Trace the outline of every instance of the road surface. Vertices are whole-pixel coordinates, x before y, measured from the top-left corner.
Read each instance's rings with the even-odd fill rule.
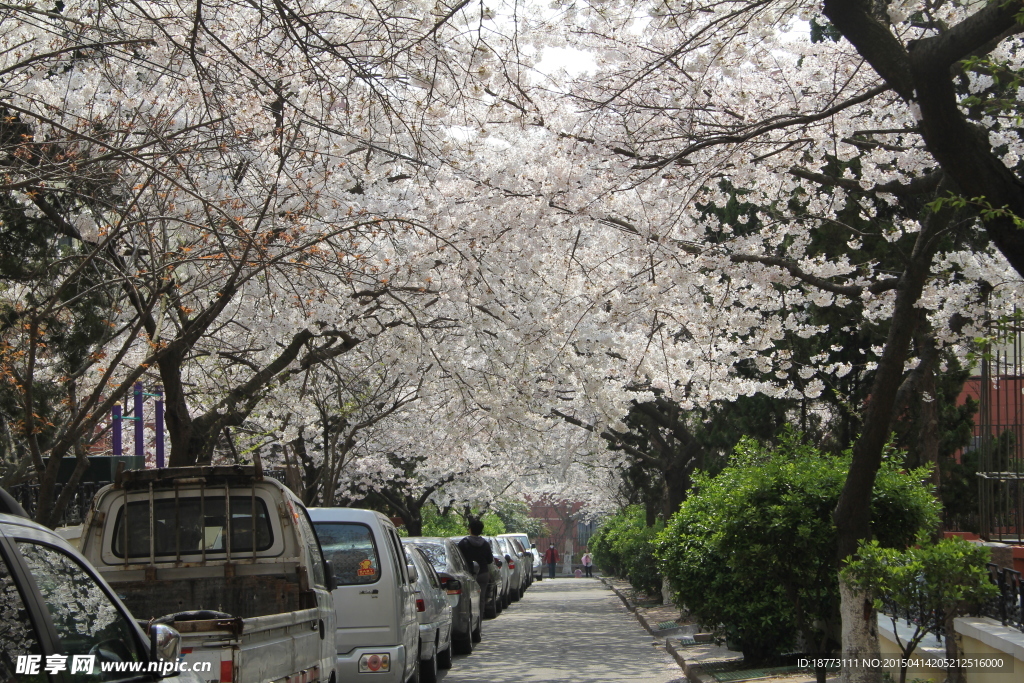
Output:
[[[514,603],[499,616],[483,623],[483,639],[472,655],[455,657],[452,669],[438,676],[445,683],[678,683],[685,680],[679,666],[662,648],[653,646],[654,639],[644,630],[616,596],[597,579],[556,578],[535,582],[520,602]]]

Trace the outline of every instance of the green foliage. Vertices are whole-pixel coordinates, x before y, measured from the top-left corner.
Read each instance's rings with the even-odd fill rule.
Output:
[[[549,535],[550,533],[544,521],[530,516],[530,508],[525,502],[518,500],[508,500],[500,503],[496,506],[495,514],[504,525],[505,529],[502,533],[525,533],[532,539]]]
[[[915,546],[904,549],[882,547],[877,540],[861,543],[856,558],[843,569],[843,578],[857,588],[874,593],[876,609],[889,612],[904,658],[909,657],[925,634],[949,623],[969,605],[990,599],[997,594],[997,587],[991,582],[986,566],[990,553],[989,548],[954,537],[934,542],[925,534],[921,534]],[[915,630],[904,644],[894,626],[898,617],[907,614],[916,615]],[[900,673],[900,683],[906,679],[906,667]]]
[[[646,525],[644,508],[638,505],[631,505],[618,514],[606,520],[590,539],[588,549],[593,553],[595,563],[602,572],[629,579],[635,589],[648,593],[655,593],[660,590],[661,579],[655,555],[655,546],[658,535],[665,528],[661,521],[650,527]]]
[[[791,431],[784,435],[772,449],[746,438],[736,448],[732,464],[714,478],[699,472],[695,478],[695,489],[658,540],[657,553],[662,569],[671,581],[677,602],[740,649],[750,661],[766,661],[795,646],[798,632],[814,652],[828,652],[836,643],[839,620],[837,534],[832,518],[849,467],[850,455],[832,456],[802,442],[801,434]],[[890,451],[879,472],[872,502],[873,532],[883,545],[902,547],[913,541],[919,529],[931,529],[937,525],[937,504],[922,483],[926,470],[901,471],[900,458]]]
[[[427,537],[438,536],[442,537],[467,535],[468,531],[466,518],[452,511],[442,515],[431,503],[423,507],[422,522],[422,535]],[[484,523],[483,535],[495,535],[506,533],[506,528],[504,523],[498,515],[491,513],[487,513],[481,518]]]
[[[98,353],[113,331],[107,321],[119,281],[101,259],[90,259],[91,248],[83,243],[58,236],[59,232],[48,220],[29,210],[9,193],[0,194],[0,302],[0,483],[9,476],[17,481],[27,468],[27,415],[23,412],[27,393],[32,395],[34,423],[31,430],[41,452],[50,449],[69,417],[67,405],[85,368],[99,361]],[[46,368],[45,375],[28,378],[27,366],[31,357],[37,369]],[[36,332],[34,339],[27,332],[34,328]]]

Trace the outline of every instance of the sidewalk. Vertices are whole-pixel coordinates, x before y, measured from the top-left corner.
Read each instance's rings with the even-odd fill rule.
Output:
[[[679,663],[690,683],[737,683],[741,681],[768,680],[772,683],[815,683],[814,673],[810,671],[793,671],[794,667],[750,669],[744,667],[742,655],[714,642],[709,634],[696,633],[698,625],[686,621],[676,606],[670,605],[637,604],[633,597],[633,591],[628,582],[612,578],[600,577],[601,581],[614,591],[643,627],[655,638],[664,640],[665,649]]]

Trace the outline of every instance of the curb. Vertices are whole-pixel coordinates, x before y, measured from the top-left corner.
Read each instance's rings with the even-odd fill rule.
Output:
[[[616,595],[623,603],[627,610],[634,614],[640,624],[652,637],[663,638],[665,649],[677,663],[690,683],[719,683],[711,674],[704,672],[702,666],[688,663],[684,655],[672,642],[668,637],[676,633],[681,629],[658,630],[653,628],[645,617],[629,599],[626,593],[613,585],[605,577],[600,577],[600,581]]]

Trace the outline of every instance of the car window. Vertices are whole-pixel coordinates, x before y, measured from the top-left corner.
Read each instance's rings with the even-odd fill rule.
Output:
[[[295,516],[304,538],[308,564],[310,568],[310,574],[313,584],[320,588],[326,588],[324,568],[324,559],[313,528],[308,518],[308,513],[301,507]]]
[[[415,543],[415,547],[419,549],[424,555],[433,568],[437,571],[444,571],[446,568],[447,560],[444,547],[440,545],[431,543]]]
[[[440,589],[440,583],[432,565],[426,557],[421,548],[415,547],[414,548],[413,552],[419,554],[420,561],[417,566],[419,571],[422,564],[422,569],[427,575],[427,579],[431,586],[436,589]]]
[[[155,500],[153,508],[154,554],[159,557],[174,557],[205,553],[209,555],[226,554],[225,535],[225,500],[223,495],[210,494],[204,497],[163,498]],[[260,497],[244,496],[230,496],[231,520],[230,550],[232,554],[253,552],[253,539],[255,534],[257,551],[267,550],[274,544],[266,503]],[[124,506],[119,509],[113,532],[112,551],[116,557],[123,557],[126,532],[129,557],[150,557],[150,537],[149,500],[130,501],[127,506],[127,529],[124,525]]]
[[[17,585],[4,559],[0,556],[0,683],[10,683],[27,681],[31,683],[46,681],[46,674],[42,672],[42,668],[34,675],[24,674],[24,665],[26,656],[40,657],[41,651],[38,636],[29,618],[28,613]],[[20,672],[18,666],[20,657],[23,665]]]
[[[136,630],[101,587],[79,562],[59,549],[28,541],[18,541],[18,547],[47,607],[54,627],[60,640],[61,653],[73,659],[64,663],[70,672],[76,656],[94,657],[93,664],[99,665],[105,662],[141,662],[146,660],[146,654],[136,637]],[[137,677],[138,673],[107,671],[102,674],[102,680],[114,680]]]
[[[453,567],[458,571],[463,571],[467,573],[471,573],[471,569],[455,543],[449,540],[447,543],[447,550],[449,559]]]
[[[379,555],[370,527],[363,524],[342,522],[314,522],[313,526],[318,537],[325,557],[332,563],[337,585],[357,585],[373,583],[379,580],[381,575]]]
[[[392,554],[395,565],[396,576],[399,576],[402,581],[406,583],[412,583],[403,557],[405,557],[401,542],[396,533],[390,528],[386,528],[386,534],[392,546]]]

